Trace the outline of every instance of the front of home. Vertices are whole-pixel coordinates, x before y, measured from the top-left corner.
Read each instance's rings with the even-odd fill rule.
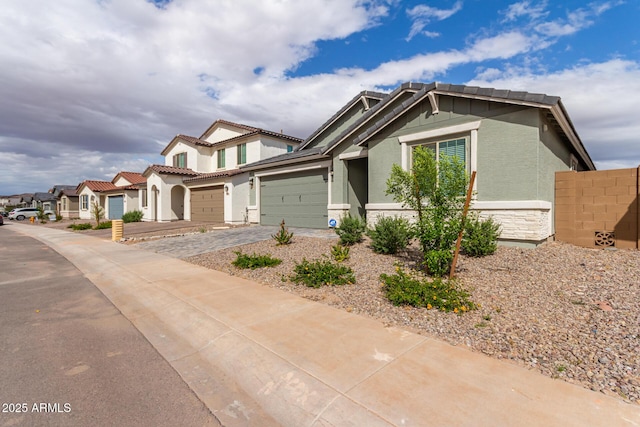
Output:
[[[150,165],[143,174],[147,181],[147,203],[143,210],[145,221],[165,221],[182,220],[235,223],[248,223],[250,213],[249,193],[254,183],[248,174],[238,169],[243,165],[288,152],[292,152],[301,143],[300,139],[283,134],[218,119],[199,137],[177,135],[165,148],[161,153],[165,158],[165,165]]]
[[[84,219],[95,219],[93,206],[96,202],[104,211],[104,217],[107,219],[121,219],[124,213],[136,210],[141,210],[143,205],[142,201],[146,191],[146,178],[139,173],[131,172],[118,172],[112,181],[86,180],[79,184],[75,191],[78,198],[79,218]]]
[[[396,202],[386,192],[386,182],[395,163],[407,170],[411,168],[413,148],[420,145],[428,146],[438,154],[456,155],[465,162],[468,172],[477,171],[473,208],[483,216],[491,216],[502,224],[502,241],[523,244],[538,244],[554,234],[553,213],[555,171],[565,170],[595,170],[594,165],[578,136],[559,98],[540,94],[445,84],[405,83],[389,94],[365,91],[357,95],[292,152],[246,165],[240,169],[253,175],[254,184],[248,196],[257,209],[253,220],[262,224],[276,224],[283,220],[290,225],[323,228],[336,223],[347,213],[365,216],[371,225],[379,216],[398,215],[411,217],[412,213]]]

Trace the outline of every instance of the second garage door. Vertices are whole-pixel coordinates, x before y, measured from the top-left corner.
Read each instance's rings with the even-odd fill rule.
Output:
[[[223,186],[215,186],[213,187],[197,188],[191,189],[191,221],[201,221],[224,222],[224,193]]]
[[[265,225],[279,225],[284,218],[287,226],[318,228],[326,228],[328,219],[327,205],[328,197],[327,170],[321,171],[308,171],[263,177],[260,183],[260,224]]]

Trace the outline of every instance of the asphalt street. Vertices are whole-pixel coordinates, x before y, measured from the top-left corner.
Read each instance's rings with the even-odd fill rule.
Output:
[[[139,426],[215,426],[220,424],[177,373],[110,301],[67,260],[40,242],[12,231],[10,224],[0,227],[0,390],[0,426],[100,426],[104,425]]]

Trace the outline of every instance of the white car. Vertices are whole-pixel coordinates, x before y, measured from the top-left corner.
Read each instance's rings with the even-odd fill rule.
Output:
[[[15,219],[16,220],[21,221],[27,218],[36,217],[38,216],[38,208],[26,207],[28,208],[18,208],[14,209],[9,213],[8,218],[11,220]]]

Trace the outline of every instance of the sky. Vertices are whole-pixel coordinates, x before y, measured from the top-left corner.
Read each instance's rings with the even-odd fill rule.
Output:
[[[177,133],[199,137],[217,118],[305,138],[361,90],[390,91],[404,82],[437,82],[526,91],[560,96],[582,140],[598,169],[638,167],[640,156],[640,0],[515,1],[489,0],[424,1],[370,0],[3,0],[0,18],[0,195],[46,191],[55,185],[75,185],[87,179],[111,181],[119,171],[143,172],[149,164],[164,163],[160,153]]]

